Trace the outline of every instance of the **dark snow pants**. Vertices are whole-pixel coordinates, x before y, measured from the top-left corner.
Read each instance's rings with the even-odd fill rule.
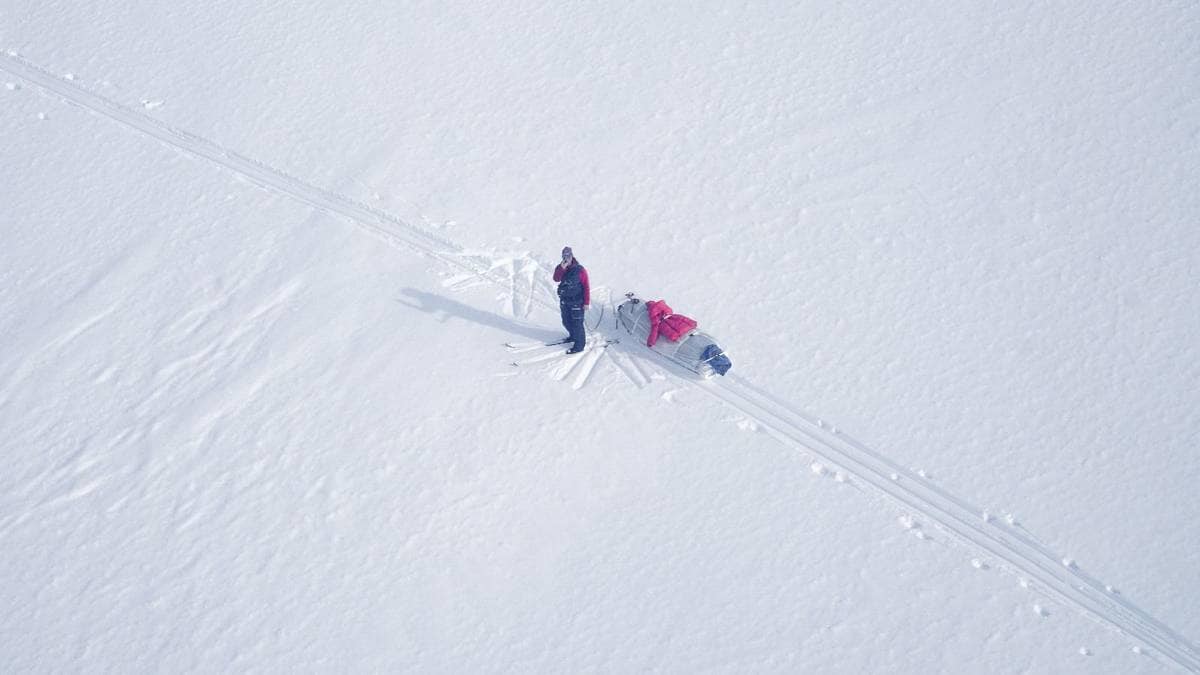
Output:
[[[583,350],[586,338],[584,323],[584,309],[581,303],[560,302],[560,307],[562,323],[573,343],[573,350]]]

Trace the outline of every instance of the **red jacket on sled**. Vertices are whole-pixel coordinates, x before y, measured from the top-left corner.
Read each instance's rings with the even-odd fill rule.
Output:
[[[660,334],[673,341],[677,341],[688,334],[697,327],[697,321],[685,316],[674,314],[671,308],[662,300],[646,302],[650,323],[650,331],[647,341],[647,346],[654,347]]]

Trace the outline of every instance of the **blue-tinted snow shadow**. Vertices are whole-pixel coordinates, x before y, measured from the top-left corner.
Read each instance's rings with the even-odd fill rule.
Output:
[[[553,330],[534,326],[490,312],[483,311],[443,296],[411,288],[405,288],[400,292],[406,296],[395,300],[404,305],[433,315],[440,322],[445,322],[449,317],[454,317],[495,329],[509,335],[517,335],[539,341],[549,341],[559,339],[565,335],[565,330]]]

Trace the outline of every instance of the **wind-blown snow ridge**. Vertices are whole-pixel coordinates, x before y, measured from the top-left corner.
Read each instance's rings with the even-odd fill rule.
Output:
[[[736,375],[720,382],[698,381],[669,363],[664,369],[683,382],[694,385],[759,424],[785,445],[808,452],[853,474],[877,493],[935,524],[962,542],[987,552],[1005,565],[1038,582],[1050,593],[1157,651],[1184,669],[1200,673],[1200,651],[1185,638],[1076,566],[1061,563],[1062,558],[1015,526],[985,517],[981,510],[847,436],[833,431]],[[342,217],[393,246],[406,248],[513,292],[515,308],[517,288],[511,278],[495,273],[496,268],[456,243],[393,215],[324,189],[200,137],[178,129],[86,89],[74,81],[63,79],[11,53],[0,59],[0,68],[74,105],[128,127],[184,153],[202,157],[261,186],[328,213]],[[553,310],[553,303],[529,289],[529,303]],[[596,353],[575,381],[576,388],[582,385],[600,353]],[[562,380],[572,373],[567,368],[557,375]]]

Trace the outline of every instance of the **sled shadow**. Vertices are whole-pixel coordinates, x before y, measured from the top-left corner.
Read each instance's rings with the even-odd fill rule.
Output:
[[[494,313],[480,310],[446,297],[411,288],[405,288],[400,292],[408,297],[397,298],[396,302],[433,315],[440,322],[445,322],[448,317],[455,317],[495,329],[508,335],[519,335],[536,341],[548,341],[560,338],[565,331],[546,330],[504,317]]]

